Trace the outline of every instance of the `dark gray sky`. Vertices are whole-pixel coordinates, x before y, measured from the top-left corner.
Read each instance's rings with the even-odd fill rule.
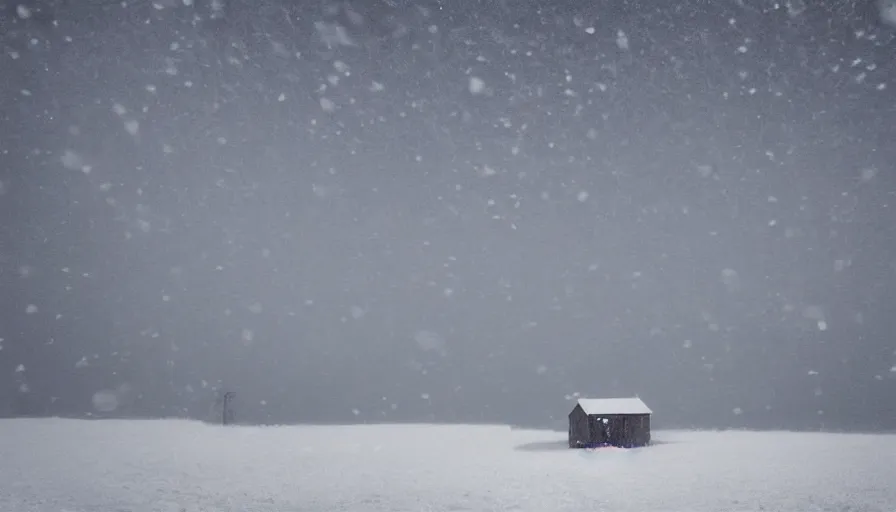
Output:
[[[86,414],[205,416],[217,386],[238,391],[238,412],[245,421],[508,421],[536,425],[566,416],[573,396],[639,395],[654,409],[659,425],[896,429],[896,168],[896,3],[852,1],[591,2],[511,0],[489,2],[385,1],[320,2],[192,0],[58,2],[7,2],[0,27],[0,414]]]

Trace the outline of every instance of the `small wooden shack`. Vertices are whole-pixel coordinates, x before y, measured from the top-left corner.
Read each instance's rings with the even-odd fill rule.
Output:
[[[611,398],[609,399],[579,399],[569,415],[569,448],[590,448],[604,446],[612,446],[628,448],[645,446],[650,443],[650,416],[652,412],[640,398]]]

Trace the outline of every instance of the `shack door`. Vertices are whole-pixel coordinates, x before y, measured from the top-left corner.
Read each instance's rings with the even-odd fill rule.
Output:
[[[623,447],[628,447],[631,443],[631,430],[632,426],[631,424],[632,418],[623,415],[620,419],[620,426],[618,434],[619,445]]]

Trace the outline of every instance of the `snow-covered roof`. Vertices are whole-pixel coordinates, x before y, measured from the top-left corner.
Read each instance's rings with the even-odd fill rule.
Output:
[[[585,399],[579,399],[578,403],[587,415],[602,414],[651,414],[652,412],[640,398],[636,397],[632,398]]]

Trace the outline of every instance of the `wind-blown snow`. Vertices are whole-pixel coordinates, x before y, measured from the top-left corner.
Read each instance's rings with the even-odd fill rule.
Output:
[[[515,430],[497,426],[442,426],[420,425],[264,427],[221,427],[185,421],[90,421],[43,419],[0,421],[0,510],[45,512],[242,511],[481,511],[485,510],[546,511],[757,511],[891,511],[896,498],[891,472],[896,436],[769,432],[654,432],[655,446],[633,450],[571,450],[566,447],[565,433]]]

